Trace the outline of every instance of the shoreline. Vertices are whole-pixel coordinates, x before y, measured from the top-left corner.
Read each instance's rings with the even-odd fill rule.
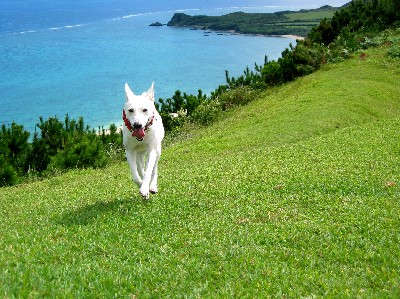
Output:
[[[263,34],[243,33],[234,31],[214,31],[212,32],[221,33],[228,33],[234,35],[254,36],[259,37],[276,37],[293,39],[298,40],[304,40],[306,37],[296,35],[288,34],[279,34],[275,35]]]
[[[305,37],[294,35],[278,35],[278,37],[289,38],[297,40],[303,40],[307,37]]]
[[[271,34],[251,33],[246,33],[240,32],[233,30],[218,30],[206,29],[202,29],[195,27],[190,27],[182,26],[184,27],[176,26],[170,26],[172,27],[185,28],[191,30],[195,30],[204,31],[204,34],[214,33],[219,34],[241,35],[246,36],[267,37],[275,37],[288,38],[298,40],[303,40],[307,37],[291,34]]]

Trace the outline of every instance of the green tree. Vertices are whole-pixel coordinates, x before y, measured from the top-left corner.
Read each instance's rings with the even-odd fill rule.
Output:
[[[10,127],[6,127],[3,123],[0,133],[0,155],[3,155],[5,160],[14,167],[14,169],[20,173],[24,172],[26,165],[26,159],[28,152],[29,146],[28,141],[30,134],[29,132],[25,131],[22,125],[19,125],[13,122]]]
[[[13,185],[17,184],[19,179],[17,173],[12,165],[9,164],[9,163],[3,154],[1,154],[0,157],[0,187],[6,186]]]
[[[40,121],[36,126],[40,129],[41,133],[40,137],[44,142],[47,146],[49,155],[52,156],[56,155],[58,151],[64,149],[67,138],[67,133],[62,122],[56,117],[51,117],[47,120],[43,120],[43,117],[40,117],[39,120]],[[67,115],[66,120],[68,129],[71,130],[71,124]]]
[[[103,167],[107,164],[107,159],[102,142],[94,135],[88,134],[84,134],[81,138],[77,139],[75,143],[71,142],[68,145],[63,151],[59,151],[52,159],[51,166],[52,168],[63,169],[82,168],[86,168],[90,167],[97,168]]]
[[[23,175],[27,168],[27,159],[29,147],[28,138],[29,140],[30,133],[24,130],[23,126],[12,122],[11,127],[7,127],[3,124],[0,131],[0,186],[13,185],[19,182],[19,177]]]
[[[49,147],[45,140],[37,137],[37,134],[35,134],[28,156],[29,166],[30,169],[40,173],[41,172],[47,169],[47,167],[50,162],[51,157]]]

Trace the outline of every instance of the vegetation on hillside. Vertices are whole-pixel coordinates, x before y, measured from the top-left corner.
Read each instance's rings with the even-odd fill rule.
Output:
[[[220,16],[212,16],[198,15],[192,16],[182,13],[175,13],[171,20],[166,24],[169,26],[184,27],[188,27],[196,29],[220,31],[229,31],[237,33],[246,34],[275,35],[289,35],[306,36],[314,26],[318,25],[321,20],[325,19],[330,19],[338,8],[327,6],[320,7],[322,8],[307,10],[302,10],[298,12],[290,11],[285,11],[273,13],[252,13],[236,12]]]
[[[120,156],[122,141],[122,137],[115,125],[111,125],[108,131],[101,129],[97,132],[85,125],[82,117],[77,120],[70,119],[67,114],[63,123],[56,117],[51,117],[45,121],[41,116],[36,126],[40,131],[40,133],[34,132],[33,141],[29,142],[30,133],[24,129],[22,125],[12,123],[10,127],[7,127],[3,124],[0,131],[0,186],[14,185],[20,182],[23,178],[27,179],[31,177],[48,177],[59,171],[67,169],[92,167],[95,168],[104,167],[110,159]]]
[[[342,61],[352,56],[355,51],[378,45],[386,44],[390,45],[387,55],[396,59],[400,57],[400,49],[399,32],[393,28],[400,27],[400,3],[394,0],[354,1],[349,5],[335,12],[331,20],[323,19],[318,26],[314,27],[304,40],[298,40],[296,46],[291,46],[282,52],[282,57],[275,61],[269,61],[266,56],[264,65],[255,65],[254,71],[247,68],[242,76],[232,79],[226,71],[227,84],[220,86],[210,95],[204,95],[200,89],[196,96],[177,90],[171,99],[159,99],[158,109],[162,116],[165,128],[170,135],[189,123],[199,125],[208,125],[217,119],[232,107],[246,104],[259,97],[259,93],[311,73],[328,63]],[[100,167],[107,165],[107,161],[122,157],[122,139],[115,126],[111,126],[108,133],[103,130],[95,131],[84,125],[83,119],[71,120],[67,115],[63,123],[55,117],[44,121],[41,117],[37,127],[41,132],[34,134],[33,141],[29,142],[30,133],[24,130],[23,125],[13,124],[7,128],[4,124],[0,132],[0,186],[14,185],[30,177],[49,176],[61,170],[77,168]]]

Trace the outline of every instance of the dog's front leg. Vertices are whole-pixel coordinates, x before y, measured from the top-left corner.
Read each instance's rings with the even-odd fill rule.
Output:
[[[155,164],[154,167],[152,174],[150,185],[150,193],[155,194],[158,192],[158,188],[157,184],[158,178],[158,159],[157,159]]]
[[[156,153],[156,160],[153,169],[150,185],[150,193],[154,194],[158,192],[158,162],[160,158],[161,154],[161,146],[160,144],[157,148]]]
[[[147,199],[149,198],[150,188],[150,181],[152,177],[153,171],[155,164],[157,161],[157,151],[154,149],[149,152],[147,161],[142,184],[140,190],[141,195]]]
[[[139,153],[141,154],[137,154],[136,158],[137,170],[139,177],[142,178],[144,177],[145,158],[145,154],[143,153]]]
[[[140,187],[142,184],[142,180],[138,173],[137,166],[137,160],[136,162],[137,157],[136,155],[131,153],[128,151],[126,151],[126,155],[129,166],[130,165],[133,181]]]

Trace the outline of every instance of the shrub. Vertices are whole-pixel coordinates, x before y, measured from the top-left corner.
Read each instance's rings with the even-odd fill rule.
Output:
[[[10,127],[6,127],[3,123],[0,133],[0,155],[3,156],[3,160],[9,165],[17,172],[21,175],[27,169],[26,160],[29,148],[29,144],[28,141],[30,134],[29,132],[25,131],[22,125],[19,125],[13,122]]]
[[[261,72],[263,80],[269,85],[271,86],[278,85],[282,84],[284,81],[283,70],[280,65],[277,61],[272,61],[267,63],[264,67]]]
[[[104,167],[107,163],[110,157],[114,158],[122,156],[122,137],[113,123],[108,130],[98,134],[85,125],[82,117],[76,121],[70,119],[67,114],[64,122],[59,121],[56,116],[45,120],[41,116],[37,125],[41,132],[35,132],[32,142],[28,142],[30,133],[25,131],[22,126],[14,123],[8,129],[4,124],[1,128],[0,133],[0,186],[13,185],[19,182],[21,178],[28,179],[32,177],[41,177],[53,173],[59,172],[65,169],[73,168]]]
[[[122,137],[122,130],[119,130],[115,124],[111,124],[108,130],[104,129],[103,127],[99,128],[98,136],[100,136],[101,141],[104,146],[104,150],[109,160],[119,161],[124,159],[124,151]]]
[[[221,103],[217,100],[210,100],[212,101],[202,102],[192,114],[190,118],[191,121],[196,123],[200,125],[206,126],[209,125],[221,117],[222,113],[222,108]]]
[[[243,87],[238,87],[227,91],[221,94],[218,98],[218,100],[223,111],[233,107],[245,105],[256,98],[259,93],[253,89],[247,86],[241,86]]]
[[[52,159],[50,167],[53,168],[63,169],[80,168],[86,168],[91,167],[95,168],[104,167],[106,164],[108,159],[105,153],[104,148],[100,140],[94,136],[86,135],[79,140],[75,143],[70,143],[68,147],[62,151],[59,151]]]
[[[29,169],[34,171],[41,172],[45,170],[49,164],[51,158],[49,146],[44,139],[40,139],[35,136],[31,145],[31,149],[29,153],[28,158],[27,160],[29,165]]]
[[[218,94],[225,92],[224,88],[228,88],[233,89],[244,86],[248,86],[254,89],[264,89],[266,86],[262,79],[261,75],[261,71],[263,67],[258,65],[255,62],[255,71],[250,70],[247,66],[242,75],[236,78],[234,77],[229,77],[228,71],[225,71],[225,75],[227,84],[226,86],[220,86],[216,92]],[[267,56],[265,56],[265,60],[264,67],[267,63]]]
[[[5,155],[0,155],[0,187],[14,185],[18,183],[19,179],[17,174],[13,166],[9,164],[4,156]]]
[[[393,45],[388,49],[387,54],[390,58],[400,58],[400,45]]]
[[[200,103],[206,100],[206,96],[203,94],[200,88],[197,96],[190,94],[184,92],[182,96],[181,91],[177,90],[172,98],[163,99],[159,99],[159,103],[156,104],[156,107],[159,112],[164,114],[178,113],[178,111],[186,111],[186,114],[189,115],[200,105]]]
[[[38,138],[42,139],[47,146],[48,155],[53,156],[57,153],[57,151],[63,149],[67,140],[67,130],[70,130],[71,126],[71,123],[67,114],[65,121],[65,126],[67,129],[65,131],[63,123],[59,121],[57,117],[51,117],[47,120],[45,120],[40,116],[39,121],[36,125],[40,130],[40,137],[35,133],[34,138]]]
[[[381,37],[377,37],[373,38],[365,37],[363,42],[360,43],[360,48],[363,49],[367,49],[371,47],[375,47],[383,44],[384,43],[384,39]]]
[[[164,112],[160,112],[160,113],[165,131],[170,132],[171,132],[175,131],[184,125],[187,119],[187,118],[186,114],[181,114],[172,112],[170,113],[163,111]]]

